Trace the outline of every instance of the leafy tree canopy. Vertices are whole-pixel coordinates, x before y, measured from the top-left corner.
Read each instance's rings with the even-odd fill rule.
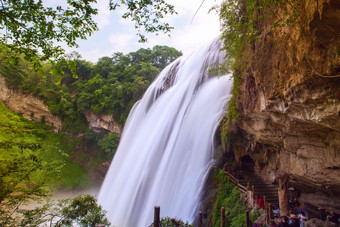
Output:
[[[49,226],[59,227],[64,226],[89,226],[93,227],[99,224],[103,224],[109,227],[110,223],[106,217],[106,212],[97,203],[97,199],[90,195],[85,194],[76,197],[72,199],[60,200],[58,202],[54,202],[50,201],[43,205],[36,208],[32,210],[19,210],[16,220],[11,223],[17,226],[39,226],[49,224]]]
[[[57,85],[55,76],[50,74],[51,65],[47,63],[42,63],[41,71],[45,74],[42,78],[21,55],[15,57],[17,61],[10,63],[4,60],[6,53],[0,51],[0,74],[4,76],[9,87],[22,92],[31,94],[43,100],[53,114],[59,116],[63,121],[63,126],[62,131],[74,134],[84,133],[84,139],[91,144],[97,144],[102,153],[101,157],[105,159],[110,159],[114,154],[118,144],[119,138],[116,134],[109,135],[95,133],[88,130],[87,123],[85,115],[91,111],[100,114],[104,113],[112,115],[116,122],[123,125],[127,117],[130,110],[137,100],[141,98],[145,91],[160,71],[172,61],[182,54],[174,48],[163,46],[156,46],[151,49],[139,49],[138,51],[127,54],[119,53],[115,53],[110,57],[103,57],[95,64],[81,59],[81,56],[75,52],[65,56],[74,62],[76,67],[75,71],[77,78],[73,77],[72,72],[66,66],[61,65],[64,74]]]
[[[29,121],[18,114],[8,110],[4,104],[0,101],[0,226],[19,226],[12,223],[16,222],[16,213],[20,206],[32,200],[38,200],[49,195],[49,188],[53,187],[62,186],[67,188],[84,187],[88,185],[87,173],[85,168],[74,162],[69,158],[77,141],[71,141],[68,136],[50,132],[51,127],[40,123]]]
[[[85,39],[99,29],[93,19],[94,15],[98,14],[98,10],[96,7],[97,0],[69,0],[62,6],[47,6],[46,2],[41,0],[0,0],[0,42],[9,46],[11,50],[20,53],[24,53],[26,59],[34,63],[33,66],[38,70],[41,66],[39,60],[44,60],[53,59],[65,64],[64,51],[58,43],[63,42],[70,47],[77,46],[76,39]],[[156,33],[161,32],[169,33],[173,28],[167,23],[163,22],[164,15],[176,13],[173,6],[167,3],[163,0],[131,0],[127,1],[123,0],[116,1],[110,0],[108,6],[110,10],[114,10],[122,6],[126,6],[126,12],[122,17],[135,22],[135,27],[141,42],[146,42],[145,33],[150,32]],[[40,50],[43,55],[38,55]],[[74,68],[74,64],[69,67]]]

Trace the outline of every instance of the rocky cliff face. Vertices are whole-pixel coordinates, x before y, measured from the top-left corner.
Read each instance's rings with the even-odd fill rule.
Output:
[[[86,120],[88,121],[89,125],[89,127],[93,129],[94,131],[99,132],[103,129],[106,131],[111,133],[114,132],[120,135],[121,133],[121,126],[117,123],[115,121],[111,115],[101,114],[95,114],[94,112],[90,111],[89,113],[85,114]]]
[[[0,98],[6,105],[11,110],[22,114],[25,118],[36,121],[41,121],[43,118],[46,123],[54,127],[54,131],[59,132],[62,128],[62,120],[56,116],[55,116],[49,111],[48,106],[43,103],[43,101],[29,94],[24,94],[19,91],[14,90],[9,88],[6,84],[4,77],[0,76]],[[88,112],[85,116],[90,128],[97,132],[104,130],[110,133],[115,132],[120,135],[121,133],[121,126],[115,122],[111,115],[101,114],[96,114],[92,112]]]
[[[270,23],[253,46],[249,50],[252,62],[241,80],[241,92],[238,102],[240,117],[237,125],[232,125],[233,141],[233,149],[236,159],[241,162],[242,157],[249,155],[255,162],[255,171],[268,181],[275,182],[279,175],[287,172],[290,176],[290,184],[301,190],[301,196],[300,200],[320,206],[332,206],[340,212],[340,45],[340,0],[321,0],[317,1],[307,0],[299,1],[302,5],[298,22],[292,26],[287,26],[279,30],[269,29]]]
[[[48,125],[54,126],[54,131],[57,132],[61,130],[62,126],[62,121],[51,113],[48,108],[43,102],[43,101],[31,95],[22,93],[8,88],[6,85],[5,79],[0,75],[0,98],[10,110],[20,113],[26,118],[32,120],[36,121],[40,121],[44,118],[45,123],[50,124]]]

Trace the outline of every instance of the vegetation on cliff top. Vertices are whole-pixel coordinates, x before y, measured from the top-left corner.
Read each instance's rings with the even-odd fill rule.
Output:
[[[61,4],[49,4],[43,1],[21,1],[7,0],[1,2],[0,29],[4,31],[0,36],[0,42],[17,54],[24,54],[25,59],[31,62],[33,67],[37,70],[41,69],[41,61],[49,60],[53,66],[55,74],[62,74],[60,63],[66,64],[74,73],[76,65],[65,58],[65,52],[61,45],[63,43],[70,47],[77,47],[77,39],[85,39],[99,29],[93,18],[98,12],[96,0],[79,1],[66,1]],[[168,33],[174,28],[164,21],[164,16],[175,14],[174,7],[163,0],[145,1],[126,1],[122,0],[114,2],[110,0],[107,7],[111,10],[115,10],[121,6],[125,6],[125,12],[122,17],[135,22],[135,28],[139,37],[141,42],[146,42],[145,33],[157,33],[161,32]],[[9,60],[13,59],[10,56]],[[42,55],[38,53],[41,51]]]
[[[118,123],[123,124],[131,107],[143,94],[146,89],[161,70],[167,65],[182,54],[174,48],[164,46],[156,46],[151,49],[140,49],[125,55],[121,53],[114,53],[112,57],[101,57],[95,65],[82,59],[76,52],[69,56],[76,64],[76,72],[77,78],[74,78],[70,70],[64,67],[65,74],[60,83],[50,74],[51,68],[49,64],[43,64],[44,76],[43,78],[31,68],[31,64],[23,59],[22,56],[16,56],[15,61],[11,62],[3,61],[9,53],[9,50],[1,52],[1,72],[5,77],[8,84],[11,88],[18,89],[25,93],[30,93],[42,99],[48,106],[52,114],[56,115],[62,118],[64,123],[64,131],[77,133],[85,131],[83,114],[90,111],[97,113],[101,113],[112,114]]]
[[[241,91],[240,86],[243,79],[246,74],[252,59],[252,54],[251,49],[255,48],[255,43],[262,31],[268,27],[267,22],[272,21],[268,28],[274,29],[279,28],[284,32],[281,28],[299,23],[298,17],[301,10],[299,1],[295,0],[284,1],[268,0],[262,0],[258,1],[252,0],[227,0],[218,7],[222,28],[222,38],[227,55],[224,67],[233,73],[233,83],[232,97],[229,103],[227,116],[222,123],[221,134],[221,139],[224,149],[228,150],[233,139],[230,131],[230,127],[233,122],[237,122],[239,117],[238,102]]]
[[[0,73],[5,76],[7,84],[12,88],[27,93],[33,94],[43,100],[48,106],[52,114],[59,116],[63,121],[63,132],[69,132],[73,134],[78,134],[83,133],[86,140],[92,144],[98,144],[106,158],[111,159],[118,144],[119,138],[117,134],[108,137],[103,133],[96,133],[88,129],[85,114],[91,112],[99,114],[101,113],[113,115],[114,119],[120,124],[124,124],[128,114],[135,102],[141,98],[144,92],[159,72],[168,64],[181,55],[176,49],[165,46],[156,46],[152,49],[142,49],[125,55],[121,53],[116,53],[111,57],[103,57],[95,64],[81,59],[78,53],[74,53],[68,57],[75,61],[77,78],[74,77],[72,72],[66,66],[62,69],[66,72],[59,84],[57,79],[50,72],[52,68],[50,64],[42,64],[43,77],[32,68],[30,63],[25,60],[22,56],[16,56],[12,62],[4,61],[8,55],[12,53],[7,49],[1,52]]]

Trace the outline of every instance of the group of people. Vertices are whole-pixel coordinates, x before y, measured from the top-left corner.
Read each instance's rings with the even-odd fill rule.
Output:
[[[286,216],[280,216],[280,210],[277,204],[274,204],[272,209],[273,215],[273,220],[270,220],[269,225],[269,226],[274,227],[303,227],[305,222],[309,220],[306,214],[307,209],[306,205],[300,203],[297,197],[290,197],[289,204],[289,214]],[[327,220],[328,220],[337,224],[339,224],[340,222],[340,215],[334,214],[336,213],[332,210],[331,210],[325,214],[327,214]],[[257,202],[256,205],[259,209],[260,208],[264,209],[264,201],[262,197],[258,195],[255,198]],[[254,226],[259,226],[256,222]],[[326,218],[326,216],[323,217]]]
[[[309,219],[308,218],[305,213],[302,209],[302,207],[297,197],[293,197],[293,199],[289,200],[289,216],[284,216],[280,217],[280,222],[278,226],[279,227],[303,227],[305,222]]]
[[[273,220],[270,220],[269,226],[274,227],[303,227],[304,224],[308,219],[305,213],[302,209],[301,205],[296,197],[289,201],[289,215],[287,216],[281,216],[280,218],[280,211],[279,206],[275,204],[272,209],[273,215]],[[257,203],[258,207],[259,207],[263,209],[264,207],[263,200],[260,196],[256,196]]]
[[[308,220],[304,211],[301,211],[301,213],[297,215],[295,214],[290,214],[289,217],[285,216],[281,216],[280,221],[281,222],[277,225],[273,223],[270,224],[271,227],[277,226],[280,227],[302,227],[304,226],[304,222]]]
[[[269,226],[274,227],[303,227],[305,222],[309,219],[308,218],[304,210],[305,208],[302,203],[302,205],[301,205],[296,197],[291,201],[289,201],[289,216],[284,216],[280,217],[280,211],[277,205],[276,204],[273,208],[274,219],[276,220],[280,219],[280,221],[278,225],[276,221],[272,221]],[[338,215],[331,209],[327,214],[327,220],[328,220],[336,224],[340,224],[340,216]]]

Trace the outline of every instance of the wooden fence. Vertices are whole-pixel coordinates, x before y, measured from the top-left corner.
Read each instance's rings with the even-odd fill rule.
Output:
[[[247,182],[247,187],[243,186],[236,177],[233,176],[230,172],[223,170],[223,172],[227,174],[230,178],[230,181],[234,183],[237,186],[238,190],[247,195],[248,205],[250,204],[252,208],[254,208],[256,203],[255,194],[255,188],[253,184],[251,187],[251,191],[250,188],[250,184],[251,183]],[[272,206],[270,203],[266,202],[266,198],[267,197],[263,196],[264,204],[264,210],[266,214],[266,223],[268,224],[269,220],[273,217],[272,210]],[[154,210],[154,220],[153,227],[160,227],[160,207],[155,205]],[[225,227],[225,209],[223,206],[221,209],[221,227]],[[198,215],[198,227],[203,227],[203,216],[201,210]],[[246,213],[246,219],[245,221],[246,227],[250,227],[249,210],[247,210]]]
[[[247,196],[248,205],[250,204],[252,208],[255,208],[256,203],[255,194],[255,188],[253,184],[250,191],[250,184],[248,180],[247,185],[247,187],[243,186],[236,177],[233,176],[230,172],[223,170],[221,170],[225,173],[230,177],[231,182],[232,182],[237,186],[239,191],[246,194]],[[266,224],[268,224],[270,219],[274,218],[273,217],[273,208],[272,204],[267,202],[266,200],[266,196],[263,196],[264,208],[264,209],[266,216]],[[246,220],[247,224],[249,221],[249,217],[248,215],[248,220]]]

